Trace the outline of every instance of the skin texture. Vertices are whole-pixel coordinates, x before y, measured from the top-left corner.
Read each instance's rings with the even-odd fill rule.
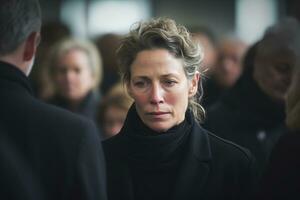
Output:
[[[131,78],[129,83],[127,83],[128,91],[135,102],[137,112],[141,119],[148,127],[157,132],[164,132],[183,121],[185,117],[185,113],[188,106],[188,99],[196,94],[199,77],[199,73],[196,73],[194,77],[190,80],[187,79],[183,67],[183,63],[181,59],[176,58],[166,50],[162,49],[158,49],[154,50],[145,50],[138,53],[131,66]]]
[[[72,101],[76,101],[81,99],[85,97],[90,90],[92,89],[93,85],[93,78],[89,64],[89,61],[86,53],[78,49],[74,49],[62,55],[59,59],[57,63],[56,73],[54,79],[57,88],[60,95],[68,100]]]

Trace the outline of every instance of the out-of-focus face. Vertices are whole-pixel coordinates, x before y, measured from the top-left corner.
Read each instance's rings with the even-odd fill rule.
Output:
[[[213,71],[216,64],[217,54],[216,50],[214,46],[206,36],[198,33],[199,34],[194,34],[193,37],[194,41],[200,44],[204,51],[204,57],[201,65],[203,70],[203,71],[208,72],[208,74],[212,72],[210,71]]]
[[[271,54],[263,56],[258,56],[255,58],[254,71],[254,75],[253,73],[254,78],[259,86],[263,91],[265,93],[270,97],[276,101],[284,102],[285,96],[291,81],[292,70],[295,64],[295,59],[294,55],[290,52],[281,51],[275,54]]]
[[[111,106],[107,108],[104,114],[103,130],[106,137],[108,138],[118,134],[122,127],[126,118],[127,112],[127,110],[126,109],[122,109],[114,106]]]
[[[189,81],[186,76],[183,68],[183,64],[182,60],[176,58],[166,50],[162,49],[157,49],[155,50],[146,50],[139,52],[131,66],[131,79],[127,85],[129,93],[135,102],[137,112],[143,122],[150,128],[158,132],[164,132],[183,121],[185,117],[185,113],[188,106],[188,99],[196,94],[199,76],[198,72],[193,79]]]
[[[287,127],[291,130],[300,130],[300,91],[299,93],[300,85],[300,66],[296,66],[299,68],[293,71],[296,71],[294,72],[293,72],[291,84],[287,92],[286,103],[286,112],[287,116],[286,117],[286,121]],[[300,63],[296,64],[299,65],[299,64]]]
[[[60,95],[68,100],[79,100],[85,97],[90,90],[92,89],[94,80],[92,75],[90,66],[88,58],[85,52],[81,50],[77,49],[73,49],[62,55],[59,59],[57,63],[56,70],[54,77],[55,84],[57,88]]]
[[[214,76],[216,80],[221,87],[227,88],[232,87],[240,76],[242,71],[242,59],[246,49],[246,45],[243,44],[238,42],[229,41],[225,41],[220,45],[219,50],[219,54],[217,63],[214,72]]]

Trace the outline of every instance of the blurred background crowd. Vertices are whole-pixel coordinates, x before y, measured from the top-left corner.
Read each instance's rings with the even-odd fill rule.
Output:
[[[296,31],[300,17],[300,2],[295,0],[228,0],[224,1],[210,0],[83,0],[40,0],[43,13],[42,39],[30,79],[35,90],[37,97],[48,103],[53,104],[82,115],[94,121],[99,126],[99,134],[102,139],[108,138],[118,133],[122,126],[129,108],[133,101],[127,94],[118,74],[118,65],[116,61],[116,52],[122,39],[133,23],[155,17],[168,17],[187,27],[191,33],[195,43],[199,43],[204,52],[204,59],[201,65],[203,90],[201,102],[206,111],[206,119],[203,126],[213,133],[247,148],[256,156],[261,173],[266,164],[272,149],[278,139],[286,130],[285,97],[291,82],[293,69],[296,64],[296,53],[300,48]]]

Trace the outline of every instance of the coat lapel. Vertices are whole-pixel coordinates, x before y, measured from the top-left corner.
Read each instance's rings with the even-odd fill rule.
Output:
[[[189,141],[189,148],[187,152],[186,156],[183,161],[183,165],[180,167],[179,171],[178,178],[175,184],[173,200],[192,199],[198,199],[202,196],[204,187],[208,177],[210,170],[210,166],[211,154],[208,136],[198,124],[195,125],[191,133],[191,137]]]

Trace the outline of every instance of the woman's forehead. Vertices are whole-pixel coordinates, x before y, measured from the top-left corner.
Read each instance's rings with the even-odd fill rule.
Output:
[[[168,76],[173,74],[175,75],[184,74],[183,65],[183,63],[181,59],[176,58],[170,53],[166,50],[160,49],[156,50],[146,50],[139,52],[131,66],[131,75],[134,76],[149,76],[153,75]]]

